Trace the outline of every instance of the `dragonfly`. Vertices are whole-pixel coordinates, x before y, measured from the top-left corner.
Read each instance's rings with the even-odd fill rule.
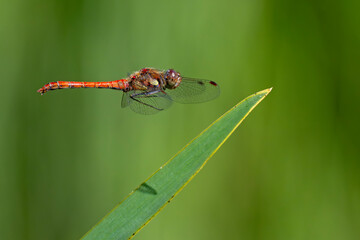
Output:
[[[218,97],[220,93],[219,85],[213,81],[184,77],[178,72],[173,69],[165,70],[159,70],[152,68],[144,68],[129,75],[127,78],[113,81],[97,82],[85,82],[63,81],[51,82],[45,85],[37,91],[42,95],[51,90],[74,88],[100,88],[120,90],[123,92],[121,107],[130,107],[134,112],[147,115],[154,114],[169,108],[173,102],[181,103],[185,104],[206,102],[214,99]]]

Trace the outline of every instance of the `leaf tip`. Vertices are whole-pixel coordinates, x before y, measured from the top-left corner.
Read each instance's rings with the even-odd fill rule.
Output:
[[[265,89],[263,90],[255,93],[254,95],[266,94],[263,96],[266,96],[272,91],[273,87],[269,87],[271,88]]]
[[[261,92],[266,92],[266,95],[270,93],[272,91],[273,87],[271,87],[269,88],[264,90]]]

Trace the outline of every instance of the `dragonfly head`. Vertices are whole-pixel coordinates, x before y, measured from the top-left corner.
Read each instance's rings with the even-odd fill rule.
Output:
[[[166,88],[172,89],[176,89],[174,88],[178,87],[181,82],[182,78],[180,74],[181,73],[179,73],[172,69],[170,69],[165,72],[165,74]]]

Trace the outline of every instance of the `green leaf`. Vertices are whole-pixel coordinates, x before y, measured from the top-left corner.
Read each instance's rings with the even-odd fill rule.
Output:
[[[118,205],[109,213],[82,238],[87,240],[96,239],[130,239],[170,202],[170,200],[184,188],[203,167],[206,163],[252,110],[264,99],[271,89],[266,89],[250,96],[245,99],[231,109],[213,123],[172,158],[166,163],[148,179],[136,189],[122,202]]]

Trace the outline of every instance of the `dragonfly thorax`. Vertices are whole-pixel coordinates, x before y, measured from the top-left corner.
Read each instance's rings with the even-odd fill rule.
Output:
[[[129,80],[131,87],[131,89],[135,90],[152,91],[150,90],[161,89],[165,89],[166,83],[165,84],[164,74],[163,72],[152,68],[144,68],[134,73],[129,76]]]
[[[160,89],[164,90],[167,89],[173,89],[177,88],[180,84],[182,80],[181,74],[172,69],[165,71],[161,71],[156,69],[150,68],[144,68],[134,73],[129,76],[130,85],[133,90],[141,90],[146,91]]]

